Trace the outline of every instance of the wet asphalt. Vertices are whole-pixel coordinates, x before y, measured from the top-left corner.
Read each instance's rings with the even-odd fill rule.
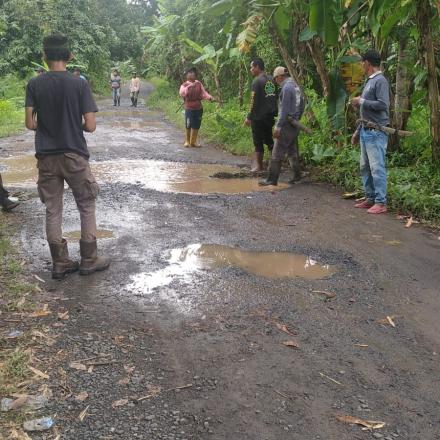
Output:
[[[440,439],[440,282],[438,233],[416,225],[408,230],[393,214],[375,217],[354,209],[352,201],[341,200],[338,190],[306,181],[281,191],[237,194],[192,194],[151,189],[146,175],[136,181],[115,178],[102,181],[97,213],[99,229],[109,231],[99,243],[100,251],[113,257],[111,270],[88,277],[74,275],[59,283],[49,279],[50,260],[44,237],[44,209],[32,188],[15,188],[28,198],[12,215],[17,224],[17,238],[31,271],[43,279],[49,306],[54,312],[69,310],[69,320],[60,322],[46,321],[56,344],[39,346],[38,357],[53,366],[49,382],[54,397],[41,414],[54,416],[62,439],[122,439],[345,440],[376,438],[421,440]],[[128,98],[115,110],[108,99],[99,102],[98,129],[88,140],[93,161],[141,160],[248,167],[248,158],[233,156],[211,146],[195,149],[182,148],[182,135],[159,111],[149,108],[146,95],[139,109],[130,109]],[[173,250],[199,244],[215,244],[259,252],[290,252],[338,269],[333,276],[322,279],[258,277],[242,265],[206,265],[184,272],[170,270]],[[18,156],[32,152],[31,133],[0,140],[0,155]],[[74,232],[80,227],[72,195],[66,191],[65,229],[73,234],[69,244],[72,257],[79,254]],[[336,418],[345,415],[386,423],[381,429],[363,431],[361,426],[344,423]],[[87,365],[88,372],[70,367],[73,360]],[[31,434],[34,439],[53,438],[53,433]],[[86,390],[87,400],[77,401],[75,396]],[[83,421],[77,417],[87,408]]]

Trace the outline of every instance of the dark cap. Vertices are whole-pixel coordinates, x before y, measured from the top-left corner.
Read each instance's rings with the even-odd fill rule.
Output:
[[[362,55],[362,61],[367,61],[372,64],[372,65],[377,67],[380,66],[381,60],[381,56],[377,51],[370,49]]]

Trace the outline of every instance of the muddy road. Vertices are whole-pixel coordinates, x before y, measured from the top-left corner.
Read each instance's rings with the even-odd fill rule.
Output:
[[[376,438],[422,440],[440,439],[440,282],[438,234],[416,226],[408,229],[391,215],[375,217],[355,209],[328,186],[303,182],[292,187],[282,186],[276,191],[257,192],[256,180],[209,178],[217,171],[236,171],[249,164],[248,158],[234,157],[214,147],[182,148],[182,134],[159,113],[148,108],[148,98],[138,109],[130,109],[128,99],[123,99],[121,108],[113,109],[110,100],[100,101],[97,132],[88,137],[94,169],[101,187],[97,215],[101,238],[99,248],[114,258],[110,270],[84,278],[76,274],[61,282],[51,281],[49,274],[50,261],[44,235],[44,210],[36,195],[31,133],[0,140],[1,163],[8,186],[25,194],[27,199],[12,215],[18,226],[17,238],[34,273],[43,278],[49,306],[53,311],[68,310],[70,319],[50,327],[55,345],[40,347],[37,356],[54,366],[48,384],[53,391],[53,400],[40,414],[54,416],[62,439],[77,440],[87,439],[344,440]],[[78,256],[78,217],[70,191],[66,192],[65,229],[72,256]],[[370,431],[337,419],[348,415],[365,420],[385,422],[383,427]],[[72,368],[71,362],[85,363],[87,371]],[[31,435],[34,439],[54,438],[53,433]],[[82,391],[88,393],[86,400],[75,399]],[[86,409],[82,422],[77,418]]]

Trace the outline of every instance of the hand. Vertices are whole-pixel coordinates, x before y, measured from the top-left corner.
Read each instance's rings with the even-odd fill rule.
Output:
[[[359,143],[359,132],[357,131],[352,135],[351,140],[351,144],[354,145],[358,145]]]
[[[361,98],[359,95],[358,97],[356,97],[351,100],[351,104],[355,107],[359,107],[360,106],[360,102]]]
[[[244,125],[249,126],[247,127],[251,126],[251,120],[248,118],[246,118],[244,122]]]
[[[273,134],[273,138],[277,139],[280,138],[281,134],[281,128],[277,128],[279,127],[275,128]]]

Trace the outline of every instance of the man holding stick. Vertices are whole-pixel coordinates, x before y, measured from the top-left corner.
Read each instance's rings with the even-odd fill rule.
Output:
[[[384,129],[389,123],[389,115],[390,97],[389,84],[380,69],[381,57],[379,53],[374,50],[369,50],[361,57],[365,73],[368,77],[361,96],[356,97],[351,100],[352,105],[360,109],[361,121],[352,137],[352,144],[360,143],[361,150],[360,161],[360,168],[365,194],[365,201],[355,204],[355,208],[366,209],[369,214],[381,214],[387,212],[387,186],[386,155],[388,136]]]

